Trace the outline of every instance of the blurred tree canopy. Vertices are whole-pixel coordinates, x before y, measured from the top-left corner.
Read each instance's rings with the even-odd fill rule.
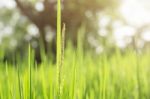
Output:
[[[42,44],[44,49],[44,51],[47,55],[49,51],[50,51],[55,54],[56,46],[56,18],[56,14],[57,10],[56,8],[57,4],[57,0],[15,0],[17,7],[21,13],[24,17],[19,17],[17,8],[14,10],[2,11],[6,14],[2,14],[8,17],[12,20],[16,20],[16,22],[12,22],[13,29],[15,32],[16,36],[13,35],[18,42],[17,42],[20,46],[21,47],[18,47],[23,49],[25,45],[24,41],[25,40],[20,37],[24,37],[26,41],[33,41],[36,51],[36,56],[37,60],[41,60],[40,57],[40,53],[39,46],[40,48]],[[99,12],[106,10],[107,8],[112,9],[116,7],[117,1],[115,0],[62,0],[62,23],[66,24],[66,37],[67,41],[68,39],[72,41],[73,45],[76,46],[77,44],[77,38],[79,34],[78,35],[78,30],[84,23],[86,36],[91,33],[93,35],[97,33],[98,32],[98,28]],[[33,37],[32,38],[27,35],[26,33],[31,34],[29,35]],[[6,18],[6,21],[8,21],[6,17],[0,16],[1,17]],[[35,32],[33,33],[28,33],[30,32]]]

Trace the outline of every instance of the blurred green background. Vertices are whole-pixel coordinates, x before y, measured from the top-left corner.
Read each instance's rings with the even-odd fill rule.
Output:
[[[60,16],[56,17],[58,7],[60,13],[60,6],[57,6],[57,0],[0,0],[0,99],[150,99],[150,87],[149,89],[150,81],[150,60],[150,4],[149,0],[62,0],[62,24],[65,23],[66,27],[65,36],[65,40],[61,40],[61,35],[57,32],[60,25],[60,20],[56,21]],[[57,41],[57,53],[56,52],[56,37],[60,37]],[[60,42],[65,42],[65,47]],[[56,60],[56,53],[57,55],[57,63]]]
[[[106,52],[111,54],[117,46],[123,53],[128,49],[135,49],[141,52],[147,50],[149,50],[150,46],[150,13],[149,2],[146,0],[62,0],[62,23],[66,23],[66,45],[68,45],[68,42],[71,42],[75,49],[77,46],[77,40],[80,36],[82,45],[86,52],[91,51],[96,55],[101,53]],[[1,60],[12,60],[17,53],[23,57],[27,54],[27,50],[29,42],[35,50],[36,56],[35,54],[35,59],[41,63],[41,52],[44,52],[47,56],[51,57],[51,60],[54,60],[56,53],[56,10],[57,12],[56,5],[56,0],[0,0],[0,52],[4,54],[3,56],[1,53]]]

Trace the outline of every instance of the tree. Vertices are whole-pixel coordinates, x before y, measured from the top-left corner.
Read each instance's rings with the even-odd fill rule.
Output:
[[[114,5],[114,1],[112,0],[62,0],[62,7],[63,5],[62,12],[62,23],[65,23],[67,27],[66,36],[66,38],[70,38],[74,45],[75,47],[77,43],[77,32],[79,28],[80,28],[82,24],[85,24],[86,32],[87,33],[97,33],[98,27],[97,20],[98,22],[98,12],[102,11],[104,8],[111,7]],[[19,8],[21,13],[25,16],[34,24],[38,27],[40,33],[40,37],[38,40],[38,42],[42,42],[42,43],[44,47],[46,55],[48,53],[48,49],[49,47],[52,48],[54,54],[55,52],[56,47],[55,38],[56,38],[55,36],[51,42],[51,46],[48,45],[50,45],[46,40],[46,33],[45,29],[46,27],[50,27],[53,31],[55,34],[56,28],[56,14],[57,10],[56,8],[57,4],[56,0],[44,0],[40,2],[41,6],[43,6],[43,9],[39,11],[35,9],[35,4],[36,6],[37,2],[31,2],[24,0],[15,0],[16,3],[18,8]],[[39,50],[35,53],[39,55]],[[56,37],[56,34],[55,35]]]

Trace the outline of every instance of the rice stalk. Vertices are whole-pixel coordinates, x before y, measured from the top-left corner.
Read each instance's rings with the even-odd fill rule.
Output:
[[[62,47],[61,38],[62,40],[61,35],[61,0],[57,0],[57,42],[56,40],[57,44],[57,52],[56,50],[57,54],[56,56],[58,57],[56,57],[57,65],[57,72],[58,76],[57,74],[58,78],[57,77],[58,80],[58,97],[60,97],[61,91],[61,74],[62,60],[61,61],[62,57]]]

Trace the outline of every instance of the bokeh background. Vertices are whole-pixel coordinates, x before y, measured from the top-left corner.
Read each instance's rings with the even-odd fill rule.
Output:
[[[123,53],[128,49],[133,49],[141,52],[150,50],[150,0],[62,0],[62,23],[66,23],[66,46],[70,41],[75,49],[77,46],[78,37],[82,37],[83,47],[85,52],[92,51],[96,56],[104,52],[110,53],[111,55],[116,47],[120,49]],[[27,53],[28,44],[30,43],[35,50],[35,59],[37,62],[41,62],[41,48],[45,50],[42,51],[48,56],[53,57],[50,59],[54,60],[56,53],[56,11],[57,13],[56,5],[56,0],[0,0],[0,49],[1,54],[0,56],[1,60],[12,60],[16,53],[24,57]]]

